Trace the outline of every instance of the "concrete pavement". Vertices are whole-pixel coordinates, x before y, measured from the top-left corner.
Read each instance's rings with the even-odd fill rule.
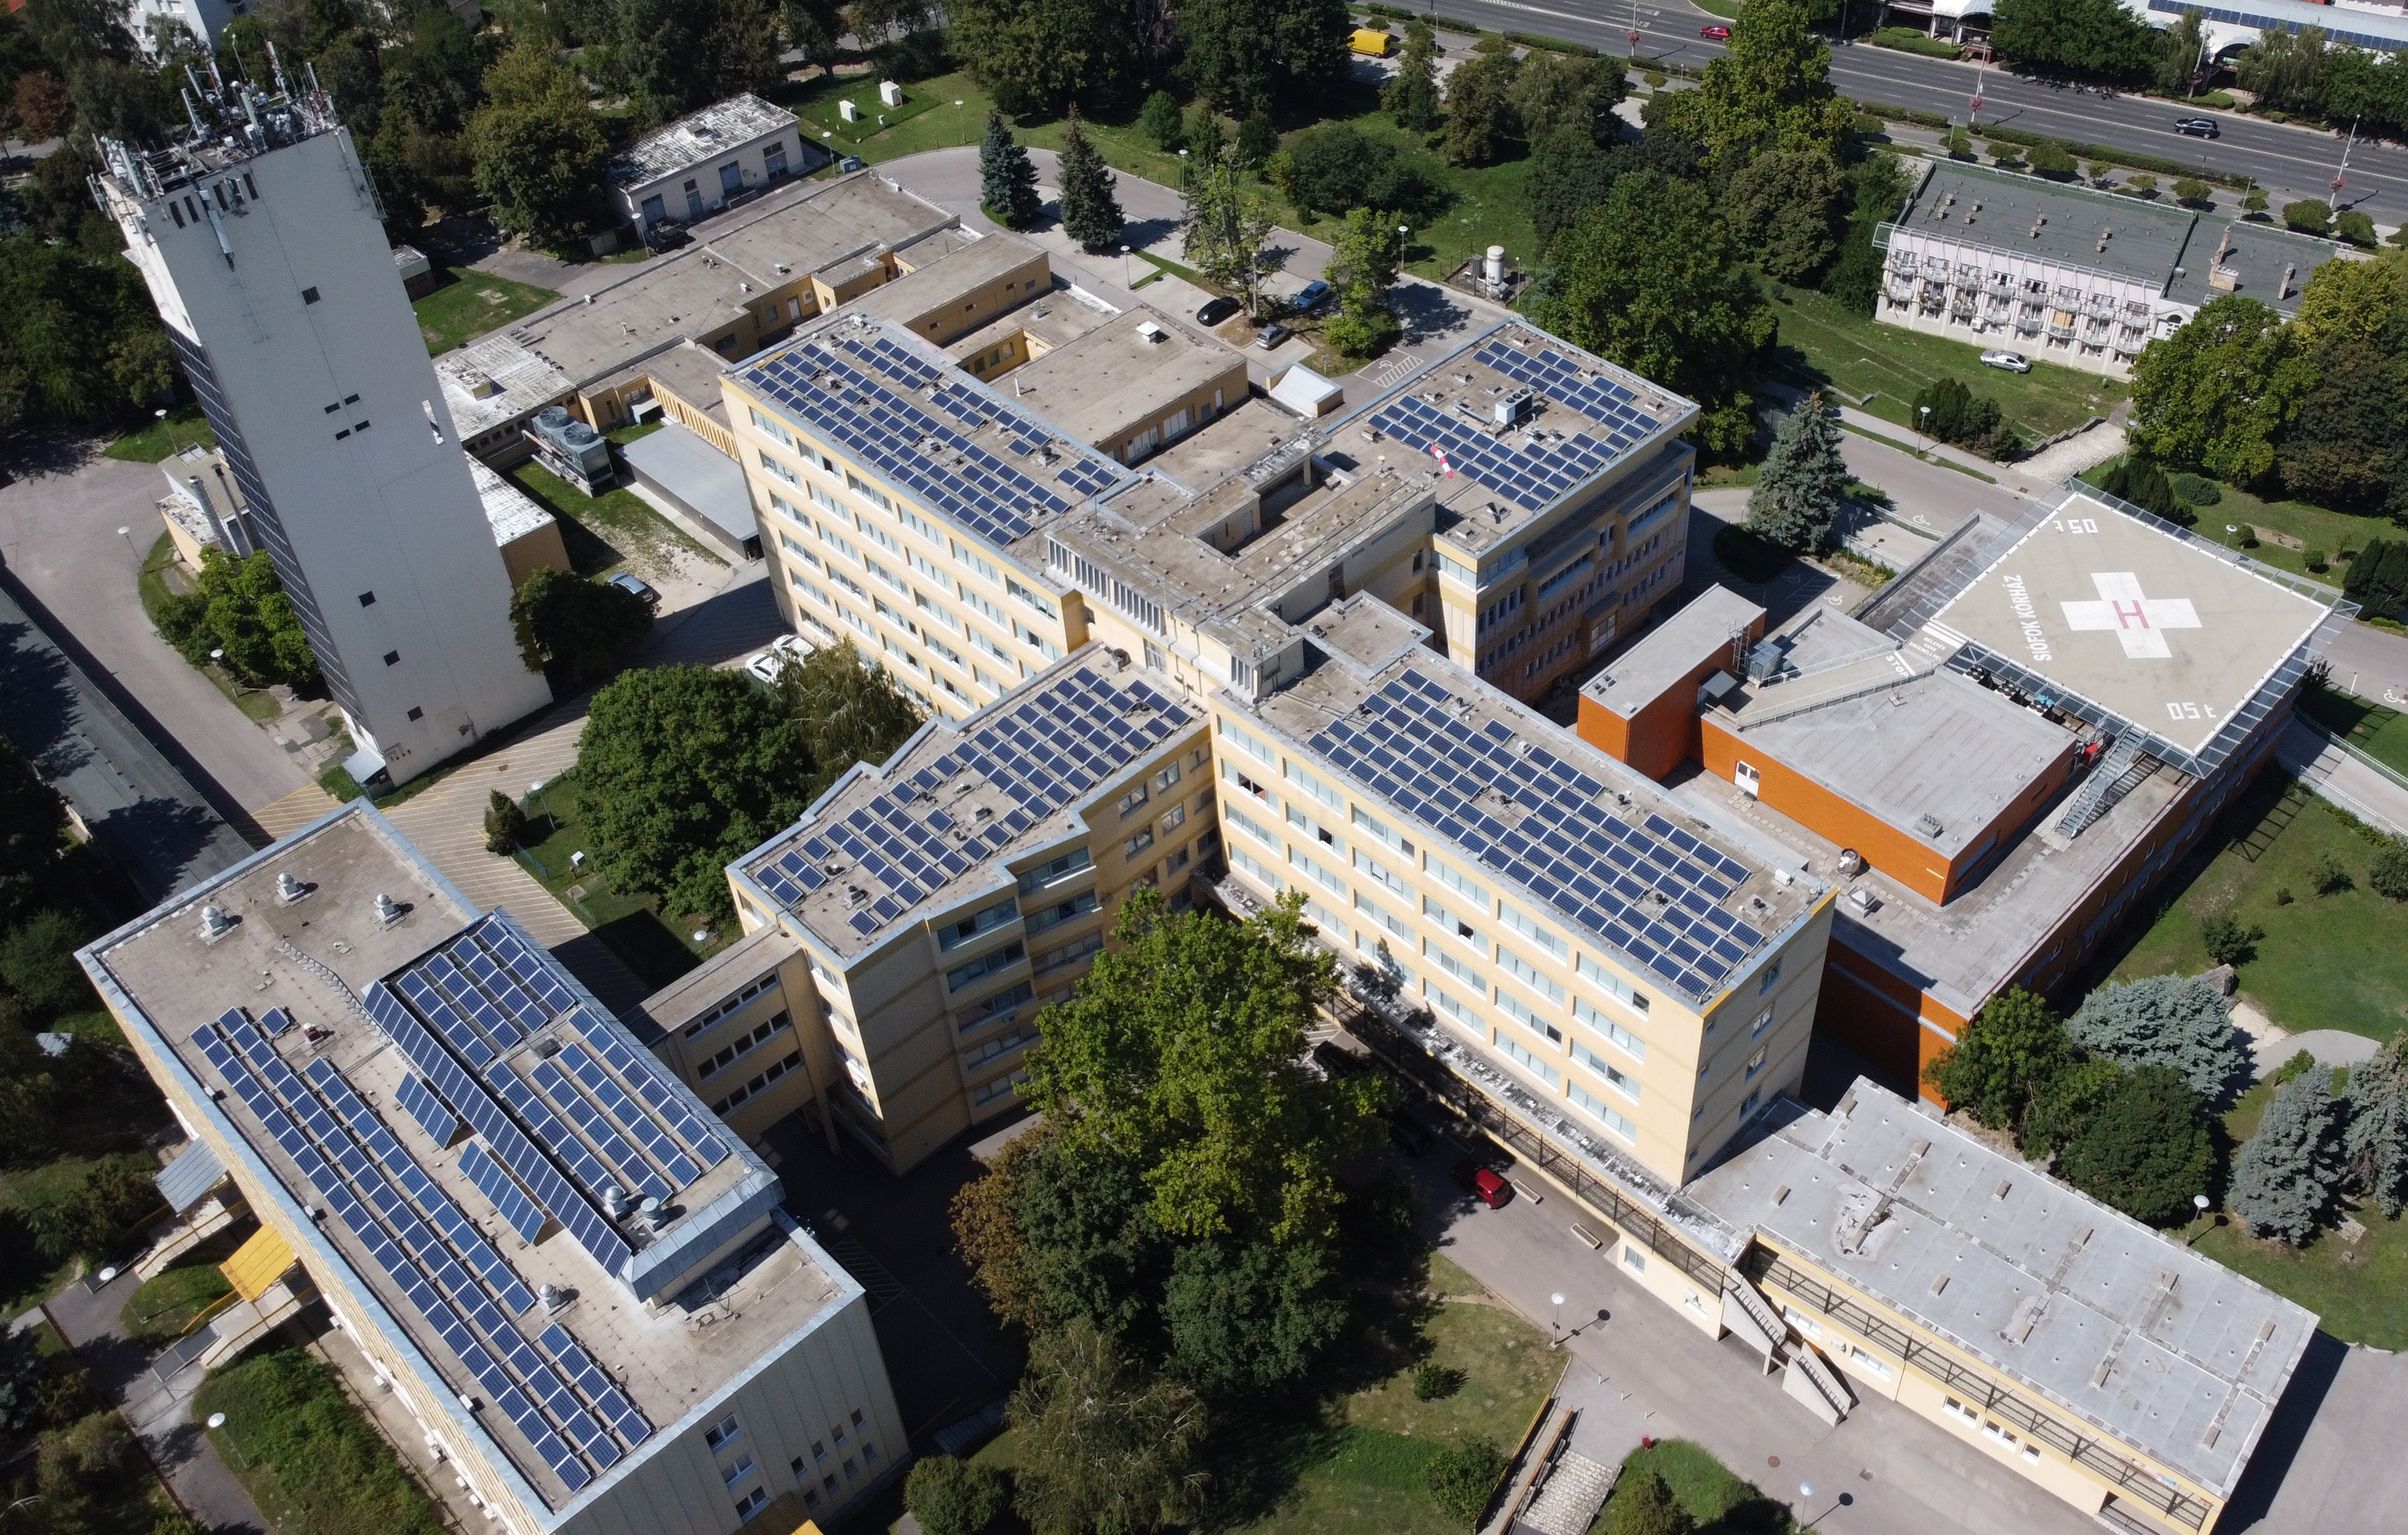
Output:
[[[2276,762],[2307,787],[2354,815],[2395,836],[2408,837],[2408,784],[2348,752],[2307,718],[2295,714],[2275,744]]]

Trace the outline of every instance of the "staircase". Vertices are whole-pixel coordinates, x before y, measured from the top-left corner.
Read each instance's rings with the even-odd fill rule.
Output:
[[[171,1266],[179,1257],[217,1233],[227,1228],[248,1212],[247,1205],[236,1199],[230,1208],[222,1198],[212,1197],[190,1212],[184,1218],[174,1224],[136,1260],[133,1270],[138,1279],[147,1281]]]
[[[1575,1452],[1565,1451],[1550,1470],[1538,1493],[1514,1521],[1513,1535],[1526,1530],[1537,1535],[1584,1535],[1601,1508],[1615,1481],[1618,1468],[1608,1468]]]
[[[2141,733],[2134,731],[2116,739],[2070,801],[2054,829],[2057,837],[2071,839],[2103,817],[2126,794],[2158,768],[2158,762],[2143,752]]]
[[[1854,1401],[1848,1390],[1811,1343],[1799,1342],[1793,1351],[1783,1380],[1784,1390],[1834,1427],[1844,1419]]]

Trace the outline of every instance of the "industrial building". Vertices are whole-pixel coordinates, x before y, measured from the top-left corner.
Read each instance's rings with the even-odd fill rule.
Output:
[[[509,616],[513,589],[398,276],[366,173],[323,93],[264,95],[239,85],[207,106],[216,126],[149,153],[109,141],[95,186],[105,209],[118,221],[223,453],[249,533],[267,550],[359,752],[347,764],[356,780],[403,782],[552,701],[546,680],[522,662]]]
[[[355,801],[93,943],[79,957],[196,1147],[169,1170],[181,1184],[232,1185],[176,1192],[182,1208],[247,1209],[262,1228],[239,1253],[243,1298],[186,1346],[178,1363],[221,1363],[313,1303],[322,1305],[375,1372],[353,1387],[391,1392],[424,1434],[405,1456],[437,1462],[496,1530],[728,1535],[775,1502],[801,1520],[846,1510],[909,1457],[864,1290],[781,1206],[780,1182],[755,1153],[503,911],[478,911],[366,803]]]
[[[1879,226],[1874,243],[1885,252],[1879,321],[2116,377],[2128,377],[2132,363],[2150,340],[2170,336],[2207,303],[2224,294],[2241,293],[2289,316],[2315,267],[2344,255],[2344,246],[2275,226],[1968,163],[1944,160],[1919,163],[1920,180],[1895,222]]]

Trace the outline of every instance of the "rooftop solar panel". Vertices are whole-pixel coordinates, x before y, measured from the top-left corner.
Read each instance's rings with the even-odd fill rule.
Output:
[[[449,1147],[458,1137],[461,1124],[418,1077],[413,1074],[405,1076],[397,1092],[397,1097],[405,1111],[410,1114],[438,1147]]]
[[[475,1185],[492,1201],[501,1218],[525,1241],[536,1242],[546,1225],[547,1217],[480,1143],[472,1140],[461,1148],[460,1167]]]

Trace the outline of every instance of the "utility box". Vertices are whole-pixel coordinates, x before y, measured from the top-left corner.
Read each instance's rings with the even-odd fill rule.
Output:
[[[839,118],[846,122],[858,122],[862,115],[858,107],[850,98],[839,102]]]
[[[903,93],[899,84],[891,80],[881,82],[879,89],[880,99],[884,106],[890,108],[899,108],[903,103]]]

